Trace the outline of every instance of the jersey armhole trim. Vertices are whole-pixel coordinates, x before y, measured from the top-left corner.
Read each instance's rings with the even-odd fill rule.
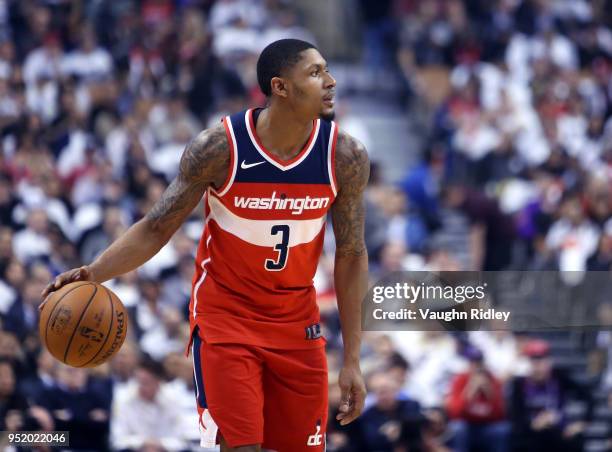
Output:
[[[328,159],[328,171],[330,184],[335,197],[337,194],[337,184],[335,170],[335,156],[338,128],[335,122],[332,121],[331,124],[330,136],[328,146],[328,151],[327,155]]]
[[[214,190],[220,198],[227,193],[231,187],[236,176],[238,159],[236,141],[230,117],[228,115],[222,120],[230,147],[230,162],[228,176],[226,180],[219,190]]]

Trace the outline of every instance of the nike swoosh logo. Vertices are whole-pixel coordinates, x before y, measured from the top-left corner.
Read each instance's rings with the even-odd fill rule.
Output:
[[[246,169],[262,164],[266,162],[264,161],[263,161],[247,164],[244,159],[241,163],[241,167],[242,169]]]

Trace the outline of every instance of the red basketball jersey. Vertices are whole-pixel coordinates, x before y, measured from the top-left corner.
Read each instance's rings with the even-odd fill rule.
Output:
[[[332,122],[319,119],[313,122],[312,132],[305,147],[290,161],[282,161],[265,149],[258,137],[254,126],[259,110],[248,110],[222,119],[232,153],[227,181],[217,190],[209,188],[205,195],[205,227],[198,247],[190,310],[191,327],[198,325],[206,341],[212,343],[242,343],[267,347],[291,349],[320,347],[324,342],[320,336],[319,317],[313,279],[322,249],[327,213],[336,196],[334,161],[337,126]]]

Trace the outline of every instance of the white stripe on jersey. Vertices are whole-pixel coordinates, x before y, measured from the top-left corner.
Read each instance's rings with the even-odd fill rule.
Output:
[[[204,281],[207,275],[206,264],[211,261],[210,257],[202,261],[201,266],[203,272],[200,278],[194,287],[192,296],[194,301],[193,306],[193,314],[194,320],[196,317],[197,307],[198,301],[197,294],[200,287]],[[209,243],[213,236],[209,236],[206,242],[206,248],[208,248]]]
[[[233,166],[231,169],[231,173],[230,178],[226,186],[222,192],[218,193],[221,197],[228,192],[232,186],[236,175],[238,162],[238,152],[236,139],[234,133],[233,126],[229,115],[226,119],[229,131],[231,136],[230,138],[231,142],[229,143],[230,147],[230,151],[233,155]]]
[[[329,140],[328,147],[328,154],[327,156],[328,162],[327,162],[330,185],[335,197],[337,195],[337,191],[333,176],[333,170],[332,165],[336,164],[332,160],[332,148],[334,145],[333,141],[334,137],[334,133],[337,127],[336,123],[332,121],[331,124]]]
[[[319,218],[308,220],[257,220],[245,219],[236,215],[228,209],[214,196],[209,196],[208,201],[210,209],[210,214],[208,219],[214,219],[220,228],[251,244],[266,247],[273,247],[278,244],[278,237],[271,234],[271,228],[275,225],[289,225],[291,233],[289,235],[289,247],[311,242],[319,233],[324,226],[326,219],[325,215]]]

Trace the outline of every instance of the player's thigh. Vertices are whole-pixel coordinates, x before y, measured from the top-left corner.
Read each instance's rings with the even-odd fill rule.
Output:
[[[228,446],[233,447],[262,444],[263,438],[263,405],[264,397],[262,383],[262,362],[249,346],[237,344],[209,344],[195,336],[194,341],[194,369],[200,368],[200,375],[196,374],[196,392],[201,430],[203,439],[209,416],[215,423]]]
[[[326,356],[324,347],[310,350],[281,351],[280,353],[266,353],[263,379],[265,400],[264,409],[264,447],[281,452],[316,452],[325,450],[325,436],[328,412],[328,377]]]

